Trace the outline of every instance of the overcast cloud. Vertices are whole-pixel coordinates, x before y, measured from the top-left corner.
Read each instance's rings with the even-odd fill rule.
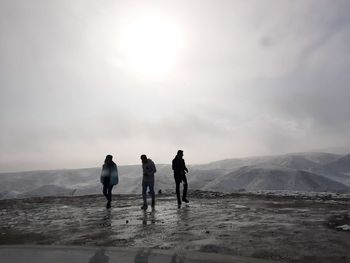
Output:
[[[0,0],[0,171],[91,167],[101,165],[106,154],[112,153],[120,164],[138,164],[140,154],[146,153],[157,163],[169,163],[178,149],[183,149],[187,163],[202,163],[221,159],[257,155],[263,155],[341,147],[350,149],[350,103],[350,2],[346,0],[284,1],[280,0],[232,1],[88,1]],[[123,33],[128,25],[141,16],[162,16],[175,25],[181,37],[176,55],[176,63],[162,73],[148,75],[131,69],[126,61]]]

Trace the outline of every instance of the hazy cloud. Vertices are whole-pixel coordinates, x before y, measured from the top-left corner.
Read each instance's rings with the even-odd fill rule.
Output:
[[[147,153],[157,162],[169,163],[178,148],[184,149],[188,163],[198,163],[225,158],[339,147],[350,147],[347,136],[350,132],[349,84],[350,58],[350,5],[348,1],[282,1],[278,0],[258,1],[136,1],[19,1],[6,0],[0,2],[0,123],[0,171],[99,166],[104,155],[109,152],[117,156],[118,162],[126,164],[138,163],[140,153]],[[128,24],[143,15],[161,15],[176,24],[183,37],[174,68],[164,74],[149,76],[134,72],[128,65],[123,43],[123,33]]]

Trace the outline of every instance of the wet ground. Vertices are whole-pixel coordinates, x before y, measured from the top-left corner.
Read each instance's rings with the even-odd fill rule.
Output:
[[[153,212],[150,208],[145,212],[140,209],[142,199],[137,195],[115,196],[110,210],[104,209],[105,201],[102,196],[56,197],[4,200],[0,200],[0,245],[25,244],[124,247],[146,247],[156,249],[171,249],[177,251],[191,251],[204,252],[269,259],[290,262],[350,262],[350,231],[345,227],[349,224],[350,200],[346,198],[289,197],[240,194],[227,195],[198,192],[193,192],[190,196],[190,205],[178,209],[174,196],[162,195],[157,197],[156,208]]]
[[[49,246],[37,245],[33,246],[21,245],[14,245],[10,246],[0,246],[0,262],[13,263],[25,262],[26,263],[88,263],[107,263],[111,262],[126,263],[230,263],[234,262],[239,263],[282,263],[281,261],[226,255],[193,251],[182,251],[164,250],[148,248],[120,248],[110,247],[106,248],[102,247],[89,247],[59,246]]]

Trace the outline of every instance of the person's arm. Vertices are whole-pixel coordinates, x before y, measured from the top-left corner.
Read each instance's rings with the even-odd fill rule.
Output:
[[[100,182],[103,184],[104,183],[105,171],[104,167],[102,165],[102,169],[100,177]]]
[[[146,176],[147,175],[146,164],[142,164],[142,168],[143,176]]]
[[[115,166],[116,176],[116,182],[118,185],[119,181],[119,177],[117,165]]]
[[[117,177],[119,176],[118,173],[118,169],[116,164],[115,167],[115,173]]]
[[[156,167],[153,161],[152,160],[151,166],[153,170],[152,174],[153,173],[156,173],[157,171]]]
[[[185,171],[188,173],[188,169],[185,164],[185,160],[183,160],[184,170]]]
[[[110,183],[113,185],[115,185],[119,183],[118,170],[117,165],[115,165],[112,167],[111,174]]]

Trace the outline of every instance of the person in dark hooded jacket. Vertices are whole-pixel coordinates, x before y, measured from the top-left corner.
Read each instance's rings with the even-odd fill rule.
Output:
[[[186,175],[186,171],[188,174],[188,170],[185,164],[185,162],[183,158],[183,152],[182,150],[178,150],[177,154],[173,160],[172,163],[172,168],[174,172],[174,177],[176,185],[176,193],[177,197],[178,207],[179,209],[181,206],[181,200],[185,202],[186,203],[188,203],[187,196],[187,191],[188,187]],[[180,192],[180,183],[183,182],[183,192],[182,199],[181,199]]]
[[[107,200],[106,208],[108,209],[111,208],[112,194],[112,190],[114,185],[117,185],[119,181],[117,165],[113,162],[113,156],[111,155],[107,155],[105,159],[105,161],[102,167],[102,170],[100,180],[103,185],[103,193]]]

